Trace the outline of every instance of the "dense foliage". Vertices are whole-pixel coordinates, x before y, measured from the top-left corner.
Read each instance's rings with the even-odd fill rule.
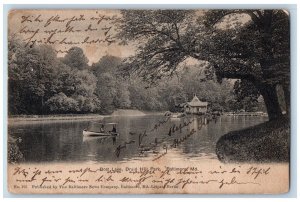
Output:
[[[290,94],[290,61],[289,14],[283,10],[210,10],[206,11],[188,10],[122,10],[123,17],[119,19],[119,33],[118,37],[125,43],[129,41],[139,42],[137,54],[131,57],[127,61],[126,71],[131,70],[137,72],[150,82],[155,83],[157,78],[172,76],[180,64],[188,58],[194,58],[200,61],[204,61],[208,62],[215,72],[220,81],[225,78],[230,79],[240,79],[251,83],[259,92],[263,96],[267,111],[270,119],[275,119],[281,116],[282,112],[278,99],[277,90],[278,86],[282,86],[287,112],[289,112]]]
[[[81,49],[77,47],[72,48],[70,53],[66,54],[64,58],[58,58],[54,50],[49,46],[44,46],[26,47],[21,42],[13,38],[9,38],[9,78],[8,82],[9,94],[9,115],[26,114],[48,114],[71,113],[100,113],[107,114],[112,112],[116,109],[134,109],[154,111],[168,110],[173,111],[179,110],[176,106],[190,100],[195,92],[202,101],[208,101],[210,110],[230,111],[244,109],[245,106],[236,107],[237,100],[233,88],[233,81],[225,81],[221,84],[218,83],[215,75],[207,69],[207,66],[198,64],[194,65],[181,65],[181,69],[174,76],[161,79],[151,86],[137,75],[124,76],[123,72],[124,64],[120,58],[107,55],[103,57],[96,63],[88,66],[86,57]]]
[[[9,114],[38,114],[61,113],[77,113],[94,112],[100,110],[100,101],[95,92],[97,79],[88,69],[82,70],[71,67],[63,63],[61,59],[57,57],[55,51],[49,46],[25,47],[22,43],[15,39],[10,39],[9,42],[8,78],[9,110]]]

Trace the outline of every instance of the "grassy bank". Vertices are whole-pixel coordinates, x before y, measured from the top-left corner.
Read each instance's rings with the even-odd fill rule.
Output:
[[[286,117],[277,120],[270,121],[251,127],[247,128],[243,130],[235,131],[226,134],[219,139],[216,146],[216,153],[220,161],[225,162],[289,162],[290,138],[290,120]]]
[[[138,110],[122,109],[117,109],[119,110],[115,110],[112,114],[107,115],[93,114],[61,114],[41,115],[19,115],[9,116],[7,120],[11,123],[23,121],[49,121],[54,120],[52,121],[61,120],[74,120],[99,119],[103,119],[104,117],[115,116],[140,116],[156,114],[163,114],[163,112],[157,112],[155,111],[151,112],[147,112]]]

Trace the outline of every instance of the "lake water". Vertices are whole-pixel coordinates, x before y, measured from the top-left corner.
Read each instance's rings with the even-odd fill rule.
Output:
[[[129,116],[107,117],[102,120],[106,122],[118,122],[117,128],[118,136],[114,138],[110,137],[92,137],[84,138],[81,131],[88,126],[90,121],[49,121],[16,123],[8,126],[8,134],[20,139],[19,147],[24,156],[26,162],[104,162],[146,160],[153,159],[164,153],[171,158],[206,159],[217,159],[215,152],[216,141],[224,134],[230,131],[237,130],[258,124],[267,121],[267,117],[244,117],[222,116],[204,125],[204,120],[200,118],[194,117],[175,119],[168,119],[161,115],[148,115],[144,116]]]

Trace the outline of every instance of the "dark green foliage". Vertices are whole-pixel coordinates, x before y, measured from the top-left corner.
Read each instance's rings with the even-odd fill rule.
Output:
[[[93,71],[97,79],[96,84],[96,93],[98,97],[101,101],[101,112],[107,114],[111,113],[117,108],[125,109],[130,108],[131,104],[130,97],[128,89],[128,82],[121,77],[118,73],[118,69],[121,64],[121,59],[114,56],[107,55],[103,57],[97,62],[93,64],[91,68]]]
[[[126,41],[131,40],[139,43],[137,54],[127,60],[126,71],[130,70],[141,75],[146,80],[152,84],[163,77],[172,76],[178,68],[180,63],[184,61],[188,58],[194,58],[200,61],[207,61],[214,70],[219,82],[224,78],[247,80],[253,84],[263,97],[270,119],[276,119],[282,115],[276,90],[277,85],[282,85],[284,90],[284,94],[287,111],[289,111],[290,93],[289,76],[290,72],[289,14],[282,10],[216,10],[202,11],[202,15],[196,15],[196,11],[192,10],[152,10],[122,11],[123,18],[119,20],[119,27],[120,31],[118,37]]]
[[[75,99],[71,98],[72,97],[68,97],[63,93],[61,92],[48,99],[46,103],[49,108],[51,112],[57,113],[72,112],[70,113],[78,112],[79,110],[78,104]]]
[[[81,70],[83,70],[87,68],[88,66],[88,60],[84,53],[82,49],[78,47],[73,47],[69,49],[67,54],[62,58],[62,62],[67,65],[71,67],[71,68],[75,68]]]
[[[9,114],[13,115],[18,114],[38,114],[61,113],[73,113],[94,112],[100,110],[100,100],[95,96],[96,82],[96,77],[88,70],[81,70],[67,66],[58,59],[54,50],[49,46],[45,46],[27,47],[16,39],[10,37],[9,42],[8,75],[8,90],[9,94],[8,101]]]
[[[240,110],[249,111],[249,112],[253,111],[257,111],[259,106],[258,99],[258,98],[260,95],[259,91],[256,88],[252,83],[246,80],[237,80],[234,85],[234,89],[233,89],[236,102],[235,101],[236,107],[236,111]]]
[[[18,143],[20,139],[16,139],[12,137],[9,137],[8,140],[7,145],[8,155],[7,157],[8,163],[19,163],[23,161],[24,161],[24,157],[19,148]]]
[[[176,72],[173,77],[167,78],[164,77],[151,86],[138,76],[120,74],[123,67],[122,60],[117,57],[108,55],[101,58],[98,62],[83,70],[71,67],[61,61],[56,55],[52,48],[47,46],[38,46],[31,48],[26,47],[16,40],[10,40],[9,77],[9,112],[11,115],[22,114],[50,114],[73,113],[86,113],[97,112],[105,114],[109,114],[118,109],[134,109],[156,111],[168,110],[171,111],[177,111],[181,109],[176,106],[191,100],[195,92],[202,101],[209,101],[209,106],[211,111],[230,111],[232,106],[227,103],[234,103],[232,92],[232,84],[224,80],[222,84],[217,82],[214,73],[210,67],[204,64],[190,65],[183,65],[181,70]]]

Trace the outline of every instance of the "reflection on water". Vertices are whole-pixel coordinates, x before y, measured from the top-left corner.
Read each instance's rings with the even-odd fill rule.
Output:
[[[114,122],[118,123],[117,128],[119,135],[115,137],[83,137],[82,130],[88,126],[89,122],[87,121],[34,122],[19,124],[9,125],[9,135],[16,137],[21,137],[22,141],[19,145],[20,149],[24,155],[26,162],[59,162],[90,161],[94,162],[103,161],[122,161],[148,159],[154,158],[160,154],[164,153],[166,148],[168,157],[173,158],[182,158],[201,159],[216,158],[215,151],[215,146],[218,138],[227,132],[258,124],[267,120],[267,117],[242,117],[224,116],[212,121],[205,125],[202,125],[203,119],[195,117],[176,119],[166,119],[166,117],[159,115],[149,115],[145,116],[135,116],[109,117],[105,118],[105,122]],[[191,135],[187,135],[193,130],[197,131]],[[174,146],[175,141],[180,143]]]

